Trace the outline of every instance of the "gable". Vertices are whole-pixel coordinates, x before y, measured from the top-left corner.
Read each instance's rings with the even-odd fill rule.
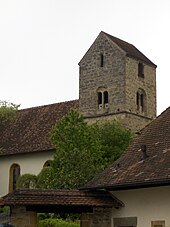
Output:
[[[125,41],[110,35],[102,31],[100,33],[94,42],[85,54],[79,63],[80,66],[90,54],[96,43],[100,43],[100,40],[104,40],[105,45],[107,42],[110,43],[111,46],[117,47],[117,49],[125,55],[129,57],[134,58],[141,61],[146,63],[154,67],[157,67],[153,62],[149,60],[146,56],[133,45]],[[103,48],[100,44],[99,46],[99,48],[102,53],[103,49]]]
[[[112,42],[112,40],[108,38],[105,34],[106,33],[100,32],[100,33],[88,50],[80,61],[79,63],[80,67],[82,65],[84,66],[86,63],[91,64],[92,59],[94,64],[96,63],[97,65],[100,60],[100,54],[105,53],[111,52],[109,51],[112,50],[112,55],[117,56],[121,55],[125,56],[126,55],[125,51],[121,48],[117,44]],[[111,53],[108,54],[111,55]]]

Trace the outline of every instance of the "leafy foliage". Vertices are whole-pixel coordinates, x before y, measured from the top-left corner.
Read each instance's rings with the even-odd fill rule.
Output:
[[[3,124],[7,122],[7,121],[11,121],[11,120],[15,119],[16,113],[19,107],[19,105],[18,105],[4,101],[0,101],[0,123]]]
[[[54,188],[76,188],[81,186],[86,183],[89,179],[93,177],[96,172],[100,169],[101,156],[100,151],[100,144],[99,139],[96,133],[96,126],[94,125],[88,126],[84,119],[82,115],[75,110],[71,110],[68,114],[59,121],[54,127],[52,133],[52,140],[56,148],[56,151],[54,156],[53,167],[55,171],[55,181]]]
[[[22,182],[19,183],[20,187],[34,187],[48,189],[66,189],[79,188],[88,182],[96,174],[104,169],[119,157],[129,144],[133,135],[131,131],[121,127],[117,121],[113,121],[112,123],[96,124],[88,125],[84,120],[83,116],[77,110],[70,110],[70,112],[59,121],[54,127],[51,135],[52,141],[56,148],[54,156],[54,160],[50,162],[50,166],[44,167],[38,175],[35,181],[29,176],[22,176],[18,179]]]
[[[37,188],[52,189],[54,184],[54,171],[52,167],[48,166],[49,167],[43,167],[43,168],[39,174],[38,173],[37,180]]]
[[[112,121],[114,122],[108,123],[108,122],[99,126],[99,134],[101,145],[102,145],[103,157],[102,157],[105,161],[105,167],[112,163],[121,156],[121,155],[126,148],[127,148],[133,137],[133,132],[125,128],[121,127],[120,123],[116,121]]]
[[[22,189],[27,188],[32,189],[36,188],[37,184],[37,176],[33,174],[27,174],[29,173],[25,174],[24,174],[19,177],[17,183],[17,187]]]
[[[49,218],[51,219],[46,219],[39,221],[38,226],[39,227],[80,227],[80,224],[75,222],[67,221],[65,221],[61,219],[55,219]]]
[[[132,133],[128,130],[121,127],[119,123],[115,121],[111,123],[102,124],[98,124],[88,125],[84,120],[83,116],[79,112],[75,110],[71,110],[62,120],[57,123],[53,129],[52,134],[52,140],[56,148],[56,150],[53,163],[53,167],[55,171],[55,177],[54,188],[77,188],[83,186],[87,182],[97,173],[102,170],[106,167],[112,162],[118,158],[127,147],[132,137]]]

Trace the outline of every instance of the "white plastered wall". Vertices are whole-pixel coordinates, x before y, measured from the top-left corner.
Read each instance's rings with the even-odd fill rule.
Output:
[[[20,167],[21,175],[26,173],[35,174],[37,175],[41,170],[43,167],[43,166],[47,160],[52,160],[53,158],[53,154],[52,150],[51,152],[47,151],[49,152],[37,152],[26,154],[15,155],[0,157],[0,197],[3,196],[9,192],[9,172],[11,165],[15,163],[19,165]]]
[[[165,227],[170,227],[170,186],[161,186],[163,187],[158,187],[143,189],[128,190],[120,191],[114,191],[113,194],[125,204],[125,207],[121,208],[118,210],[114,209],[113,212],[113,219],[116,218],[133,217],[137,217],[137,227],[151,227],[151,221],[154,221],[161,220],[165,221]]]

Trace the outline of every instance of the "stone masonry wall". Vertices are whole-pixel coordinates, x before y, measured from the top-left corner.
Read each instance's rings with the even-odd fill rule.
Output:
[[[11,207],[11,223],[16,227],[36,227],[37,225],[37,216],[35,212],[27,211],[26,212],[26,208],[21,206],[14,206],[16,207]]]
[[[81,223],[81,227],[111,227],[112,216],[111,216],[112,214],[111,210],[113,209],[105,208],[94,208],[93,213],[87,213],[82,215]]]
[[[119,121],[122,126],[132,130],[133,132],[137,132],[143,128],[148,124],[152,121],[151,120],[147,118],[143,118],[140,116],[136,114],[137,115],[130,113],[121,113],[119,114],[105,115],[92,118],[86,118],[86,121],[90,124],[97,122],[102,123],[108,122],[112,122],[114,120]]]
[[[139,61],[127,57],[126,60],[126,102],[125,100],[126,106],[126,110],[135,113],[152,118],[152,119],[156,117],[156,68],[147,64],[143,63],[144,67],[144,78],[138,76],[138,65]],[[145,107],[145,111],[141,112],[137,110],[136,99],[136,94],[139,88],[145,91],[146,95],[146,97],[144,101]]]
[[[120,121],[122,125],[136,131],[140,130],[156,117],[156,69],[153,65],[149,65],[142,62],[144,66],[144,78],[138,76],[138,60],[126,56],[126,53],[115,44],[102,33],[101,32],[95,41],[80,62],[79,93],[79,109],[88,121],[89,122],[104,121],[116,119]],[[98,105],[98,98],[97,94],[99,90],[108,91],[108,107],[100,109]],[[144,102],[145,108],[142,110],[138,109],[136,99],[138,89],[142,89],[145,93]],[[101,68],[101,53],[103,56],[103,65]],[[128,113],[130,114],[124,114],[124,112]]]
[[[98,36],[98,37],[84,57],[80,63],[79,94],[79,103],[80,111],[86,116],[92,116],[106,112],[110,113],[115,112],[119,109],[123,109],[125,102],[125,53],[116,45],[114,45],[102,34]],[[107,109],[99,110],[98,106],[98,102],[97,91],[101,89],[106,89],[109,94],[109,108]],[[103,67],[100,66],[100,59],[102,53],[104,57]]]

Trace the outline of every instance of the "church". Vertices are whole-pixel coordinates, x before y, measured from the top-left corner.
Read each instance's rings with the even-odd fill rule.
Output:
[[[66,102],[47,105],[20,110],[18,111],[16,121],[8,125],[4,128],[1,127],[0,149],[0,197],[12,191],[16,186],[16,181],[19,175],[27,173],[38,174],[43,167],[53,158],[54,147],[51,142],[49,135],[53,125],[72,108],[78,109],[84,116],[87,121],[91,123],[98,121],[100,122],[116,120],[120,121],[123,126],[129,128],[135,132],[140,130],[153,120],[156,116],[156,65],[151,61],[133,45],[110,35],[102,31],[82,58],[79,63],[79,100],[75,100]]]
[[[78,109],[83,114],[86,121],[90,123],[111,121],[115,119],[119,121],[123,127],[129,128],[139,135],[118,162],[95,178],[81,189],[86,191],[95,190],[113,191],[116,197],[112,196],[113,212],[104,212],[108,218],[105,224],[99,226],[152,226],[158,226],[165,227],[165,215],[157,208],[160,213],[158,223],[155,215],[149,215],[149,221],[145,221],[142,216],[138,218],[142,213],[136,211],[140,202],[144,205],[144,195],[151,205],[152,191],[145,191],[145,189],[155,185],[156,180],[159,179],[158,186],[167,186],[163,192],[158,189],[154,189],[154,198],[157,205],[161,204],[166,201],[166,196],[169,190],[168,181],[158,175],[154,176],[155,164],[152,169],[148,161],[150,156],[155,161],[159,154],[154,154],[153,145],[151,142],[155,132],[157,136],[154,141],[154,146],[158,146],[158,151],[162,152],[159,157],[162,161],[158,161],[159,171],[163,170],[167,180],[170,174],[162,167],[160,163],[170,169],[166,161],[169,157],[169,140],[167,137],[170,133],[164,134],[165,129],[169,130],[169,109],[161,116],[156,119],[156,65],[150,60],[132,44],[101,31],[79,63],[79,99],[65,102],[24,109],[18,111],[16,120],[5,127],[1,127],[0,150],[0,196],[3,196],[10,192],[13,192],[16,187],[17,178],[21,175],[27,173],[38,174],[44,166],[48,165],[48,162],[53,159],[54,147],[50,140],[50,133],[55,122],[59,120],[72,108]],[[91,216],[86,215],[86,218],[92,223],[84,226],[98,226],[93,223]],[[128,208],[133,200],[134,190],[136,198],[133,207]],[[161,194],[162,202],[157,198],[157,194]],[[167,141],[156,141],[163,137]],[[82,198],[83,195],[78,192],[74,192]],[[112,205],[105,202],[105,208]],[[144,193],[140,194],[139,189],[141,187]],[[129,189],[127,193],[123,194],[125,189]],[[141,157],[137,151],[143,152]],[[9,205],[10,199],[5,203]],[[100,212],[96,216],[102,216]],[[153,209],[150,205],[148,209]],[[151,154],[147,155],[150,150]],[[128,205],[126,208],[126,201]],[[138,220],[140,224],[137,225]]]

